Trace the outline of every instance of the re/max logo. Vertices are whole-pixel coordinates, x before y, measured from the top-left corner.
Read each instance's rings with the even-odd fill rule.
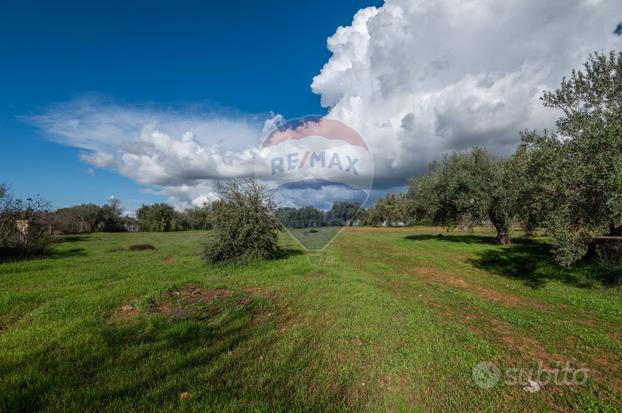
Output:
[[[272,175],[283,173],[287,170],[302,169],[307,165],[310,167],[330,168],[358,175],[356,165],[359,159],[345,155],[343,159],[336,151],[329,157],[325,151],[314,152],[306,151],[301,158],[298,153],[291,153],[284,157],[277,157],[273,158],[271,163]]]

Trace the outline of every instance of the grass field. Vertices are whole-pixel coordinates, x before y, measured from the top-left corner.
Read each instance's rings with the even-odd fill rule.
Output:
[[[622,407],[622,294],[619,287],[603,286],[589,266],[564,271],[550,263],[543,240],[521,240],[512,247],[495,247],[490,233],[439,235],[435,228],[374,229],[349,227],[322,253],[304,253],[284,234],[282,246],[292,249],[286,258],[242,267],[210,267],[198,260],[205,232],[168,233],[100,234],[70,237],[55,245],[50,258],[0,264],[0,411],[253,411],[441,411],[619,411]],[[537,370],[540,361],[548,368],[568,361],[573,368],[589,368],[585,384],[570,385],[548,384],[533,394],[503,379],[491,389],[479,388],[472,378],[472,367],[487,360],[504,372],[508,369]],[[128,251],[132,244],[153,244],[154,250]]]
[[[320,250],[326,247],[333,239],[343,227],[320,227],[316,228],[289,228],[286,230],[308,250]]]

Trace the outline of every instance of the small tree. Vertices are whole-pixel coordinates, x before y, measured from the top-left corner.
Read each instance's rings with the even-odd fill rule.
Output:
[[[220,185],[219,190],[222,199],[214,207],[213,222],[214,236],[208,241],[203,254],[204,259],[211,263],[221,263],[244,262],[259,259],[268,259],[275,258],[278,253],[278,232],[282,229],[274,215],[274,203],[266,191],[266,187],[251,179],[233,180]]]
[[[100,220],[99,225],[103,231],[112,232],[117,232],[125,230],[123,224],[121,217],[122,210],[121,209],[121,203],[118,199],[112,198],[108,203],[100,208]]]

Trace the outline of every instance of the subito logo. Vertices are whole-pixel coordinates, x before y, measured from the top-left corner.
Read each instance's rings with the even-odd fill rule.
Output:
[[[277,205],[277,217],[290,233],[307,249],[323,249],[346,225],[356,225],[358,212],[369,196],[373,182],[374,165],[372,155],[366,142],[354,129],[337,120],[316,116],[308,116],[283,123],[268,134],[259,148],[256,160],[256,177],[268,186]]]

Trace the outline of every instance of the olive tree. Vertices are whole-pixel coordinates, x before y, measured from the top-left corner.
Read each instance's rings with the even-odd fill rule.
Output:
[[[206,261],[213,263],[245,262],[250,260],[275,258],[278,253],[278,233],[282,228],[274,215],[274,203],[265,187],[253,179],[227,181],[219,186],[221,200],[213,206],[213,233],[204,249],[203,256]]]
[[[415,220],[431,219],[435,224],[450,228],[463,224],[472,225],[489,221],[497,231],[496,241],[501,244],[511,244],[511,236],[510,232],[512,220],[515,214],[516,195],[513,169],[513,163],[508,160],[493,157],[485,149],[475,148],[469,152],[455,153],[445,156],[442,162],[432,164],[427,173],[416,179],[411,179],[407,196],[409,203],[408,209]]]
[[[592,240],[596,237],[604,235],[622,235],[622,52],[605,54],[596,53],[590,56],[582,70],[573,70],[569,78],[564,78],[558,90],[543,93],[542,100],[545,106],[559,110],[562,115],[557,122],[557,134],[529,132],[523,135],[523,142],[516,155],[522,174],[520,193],[522,204],[520,211],[528,222],[546,226],[553,237],[554,251],[557,261],[565,265],[571,264],[585,255]]]
[[[393,226],[407,221],[406,212],[406,200],[404,194],[397,194],[391,193],[386,195],[386,196],[375,201],[374,205],[367,211],[367,222],[372,225],[376,226],[380,225]]]

